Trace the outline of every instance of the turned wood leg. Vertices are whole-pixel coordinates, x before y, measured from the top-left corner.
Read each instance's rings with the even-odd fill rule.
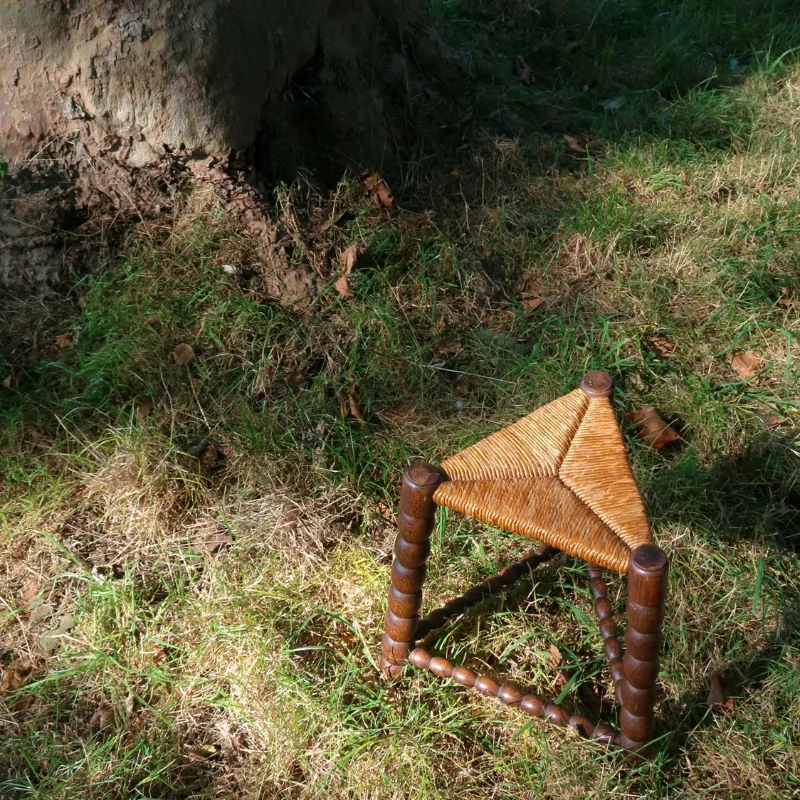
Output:
[[[620,722],[621,733],[618,744],[626,749],[639,751],[654,737],[654,709],[661,643],[661,627],[666,597],[668,562],[665,552],[653,545],[642,545],[632,552],[628,576],[626,650],[623,660],[624,676]]]
[[[603,569],[596,565],[588,564],[588,573],[590,580],[590,588],[594,601],[595,612],[598,618],[600,631],[604,642],[604,652],[608,660],[611,674],[615,687],[615,698],[619,704],[621,700],[622,685],[624,681],[624,671],[621,646],[617,637],[616,627],[611,611],[611,607],[607,597],[607,587],[603,577]]]
[[[387,611],[384,628],[385,632],[382,642],[381,670],[390,678],[398,675],[414,646],[418,616],[422,600],[422,586],[425,578],[426,562],[430,549],[429,537],[434,524],[436,507],[432,496],[444,477],[442,471],[430,464],[414,463],[404,472],[398,518],[398,533],[395,544]]]

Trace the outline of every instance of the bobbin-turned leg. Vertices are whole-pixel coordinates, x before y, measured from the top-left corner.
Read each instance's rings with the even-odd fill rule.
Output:
[[[626,650],[623,661],[625,679],[622,685],[622,708],[620,712],[621,734],[618,741],[619,745],[634,752],[640,750],[654,737],[654,708],[661,642],[661,627],[666,597],[668,562],[665,552],[653,545],[642,545],[632,552],[628,575]]]
[[[604,642],[604,652],[609,663],[610,671],[615,687],[615,698],[617,702],[621,702],[622,685],[624,681],[624,670],[622,656],[622,650],[616,634],[616,626],[612,616],[610,604],[607,597],[607,587],[603,577],[603,569],[597,565],[588,564],[588,573],[590,580],[590,588],[594,601],[595,612],[598,618],[600,631]]]
[[[425,576],[426,562],[430,549],[429,539],[434,523],[436,506],[433,500],[433,494],[444,476],[441,470],[429,464],[415,462],[404,472],[398,518],[398,533],[395,544],[387,611],[384,628],[385,632],[382,642],[381,670],[388,676],[396,677],[414,646],[416,629],[422,600],[422,586]]]

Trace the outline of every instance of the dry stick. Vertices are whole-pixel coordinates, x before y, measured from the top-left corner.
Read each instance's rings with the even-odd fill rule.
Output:
[[[471,588],[459,597],[449,601],[442,607],[431,612],[419,622],[415,636],[416,640],[422,639],[431,631],[441,627],[447,620],[461,613],[471,606],[476,604],[489,595],[509,586],[537,566],[553,558],[559,551],[555,548],[543,544],[528,554],[520,561],[501,570],[495,575],[487,579],[482,583]]]
[[[550,703],[533,694],[523,694],[515,685],[508,683],[499,683],[491,677],[480,675],[467,667],[455,665],[443,657],[433,656],[427,651],[421,648],[416,648],[410,653],[409,660],[414,667],[428,670],[439,677],[450,678],[461,685],[474,688],[483,695],[495,697],[508,706],[517,707],[527,715],[547,720],[560,727],[571,727],[583,736],[605,744],[616,744],[619,733],[612,727],[601,723],[596,726],[584,716],[577,714],[569,714],[560,706]]]
[[[588,573],[590,580],[590,588],[594,601],[594,609],[599,621],[599,627],[604,643],[604,652],[609,664],[611,675],[615,685],[615,698],[620,704],[622,696],[622,688],[625,678],[622,657],[622,649],[618,639],[616,625],[613,619],[610,604],[607,598],[607,586],[602,577],[603,572],[602,568],[594,564],[588,564]]]

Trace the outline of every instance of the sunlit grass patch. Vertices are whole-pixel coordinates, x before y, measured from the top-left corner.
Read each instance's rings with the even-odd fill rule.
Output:
[[[304,183],[278,188],[272,216],[287,236],[289,264],[314,264],[317,291],[304,305],[277,301],[260,284],[262,253],[212,195],[198,191],[182,199],[174,219],[133,228],[119,253],[31,329],[9,324],[2,341],[26,331],[2,357],[0,456],[0,665],[7,677],[0,700],[0,796],[129,797],[785,797],[798,788],[797,572],[800,525],[798,365],[800,317],[798,197],[797,22],[788,3],[491,4],[452,1],[436,5],[453,43],[474,52],[477,65],[452,116],[473,108],[471,120],[444,128],[428,144],[430,155],[393,187],[398,207],[390,216],[365,200],[358,181],[346,175],[334,198],[321,197]],[[380,681],[376,670],[400,472],[411,458],[439,460],[572,388],[588,368],[606,368],[616,380],[619,413],[652,404],[682,435],[673,450],[651,451],[627,422],[622,427],[658,542],[672,559],[659,709],[663,747],[657,760],[634,769],[603,749],[411,670],[396,687]],[[576,675],[571,690],[611,691],[581,563],[561,557],[500,597],[493,597],[429,639],[452,658],[558,697],[564,672]],[[442,515],[435,531],[424,604],[430,609],[520,556],[529,543],[452,514]],[[335,291],[342,249],[360,246],[348,299]],[[708,684],[715,672],[727,676],[733,701],[729,710],[707,708]],[[66,616],[74,619],[58,646],[44,654],[40,638]],[[521,53],[533,68],[534,86],[514,82],[509,60]],[[744,378],[729,361],[748,350],[759,360],[754,374]],[[320,230],[329,202],[349,205],[340,222]],[[624,581],[610,581],[615,613],[624,611]],[[181,366],[169,355],[184,342],[196,356]],[[74,346],[59,351],[51,342],[67,330]],[[585,154],[568,147],[564,133],[588,145]]]

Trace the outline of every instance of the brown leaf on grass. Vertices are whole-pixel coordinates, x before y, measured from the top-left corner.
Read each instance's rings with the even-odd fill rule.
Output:
[[[335,285],[336,289],[342,298],[346,299],[350,299],[355,296],[351,289],[347,276],[343,275],[337,280]]]
[[[139,422],[143,422],[149,415],[153,409],[154,405],[153,401],[150,399],[144,399],[138,405],[136,415]]]
[[[98,732],[114,724],[116,717],[114,709],[108,704],[101,702],[96,709],[91,718],[89,724],[90,729],[94,732]]]
[[[655,355],[661,358],[671,359],[677,357],[676,349],[676,345],[674,341],[667,337],[662,335],[657,335],[650,337],[646,342]]]
[[[777,304],[782,307],[787,309],[800,308],[800,300],[791,296],[788,288],[785,287],[781,289],[781,297],[778,299]]]
[[[214,523],[209,523],[196,532],[192,540],[195,548],[208,554],[213,555],[228,545],[232,543],[232,538],[224,528]]]
[[[306,387],[308,383],[308,380],[305,374],[300,370],[294,370],[284,375],[284,380],[289,387],[295,390],[300,390]]]
[[[764,410],[757,412],[756,416],[760,419],[764,426],[769,429],[774,429],[782,425],[785,419],[776,415],[781,413],[779,408],[773,404],[765,403],[766,408]]]
[[[357,399],[355,387],[352,386],[347,389],[348,406],[350,415],[361,423],[361,425],[366,426],[366,421],[360,409]]]
[[[59,335],[55,338],[55,346],[60,350],[71,348],[73,345],[73,338],[71,332],[66,332]]]
[[[532,71],[529,66],[521,56],[516,56],[514,63],[514,73],[524,85],[531,85],[533,80]]]
[[[653,406],[644,406],[636,411],[624,415],[624,419],[635,424],[639,435],[645,443],[654,449],[659,450],[669,443],[679,440],[680,436],[659,414]]]
[[[540,307],[544,301],[542,297],[535,297],[521,300],[520,303],[523,309],[527,311],[533,311]]]
[[[12,380],[12,378],[10,374],[4,378],[2,382],[2,385],[6,388],[11,388]]]
[[[328,430],[326,425],[324,421],[319,421],[313,430],[319,437],[324,438],[327,436]]]
[[[395,516],[391,509],[385,504],[380,501],[377,505],[377,509],[380,515],[386,520],[392,523],[396,522],[395,521]]]
[[[199,460],[202,467],[205,471],[210,473],[215,471],[225,460],[225,456],[223,452],[212,443],[208,443],[203,448],[199,456]]]
[[[734,710],[734,699],[730,696],[728,680],[722,673],[716,672],[711,675],[707,700],[707,706],[719,708],[728,713]]]
[[[28,607],[36,597],[40,588],[39,580],[37,576],[33,575],[28,575],[24,582],[20,597],[20,604],[24,607]]]
[[[433,349],[436,354],[440,356],[447,356],[456,355],[464,348],[460,337],[454,335],[453,336],[446,337],[436,342]]]
[[[388,210],[392,209],[393,201],[393,197],[386,183],[377,172],[367,171],[361,174],[361,181],[372,201],[376,204]]]
[[[330,206],[323,214],[326,218],[325,222],[321,224],[320,231],[324,232],[328,230],[332,227],[339,224],[344,218],[346,216],[351,213],[351,209],[346,206],[342,207]]]
[[[573,151],[582,155],[586,155],[586,148],[579,144],[578,140],[575,137],[565,134],[564,133],[563,138],[569,149]]]
[[[3,697],[25,686],[31,679],[33,672],[33,665],[28,662],[13,662],[2,670],[0,677],[0,697]]]
[[[740,379],[745,380],[753,377],[763,364],[761,360],[753,351],[747,351],[735,353],[727,360],[729,364],[738,375]]]
[[[172,360],[176,365],[181,366],[186,365],[194,359],[196,354],[192,346],[186,343],[180,343],[175,347],[170,356]]]
[[[356,264],[359,256],[359,249],[358,245],[354,244],[350,246],[342,253],[341,258],[344,276],[349,275]]]

